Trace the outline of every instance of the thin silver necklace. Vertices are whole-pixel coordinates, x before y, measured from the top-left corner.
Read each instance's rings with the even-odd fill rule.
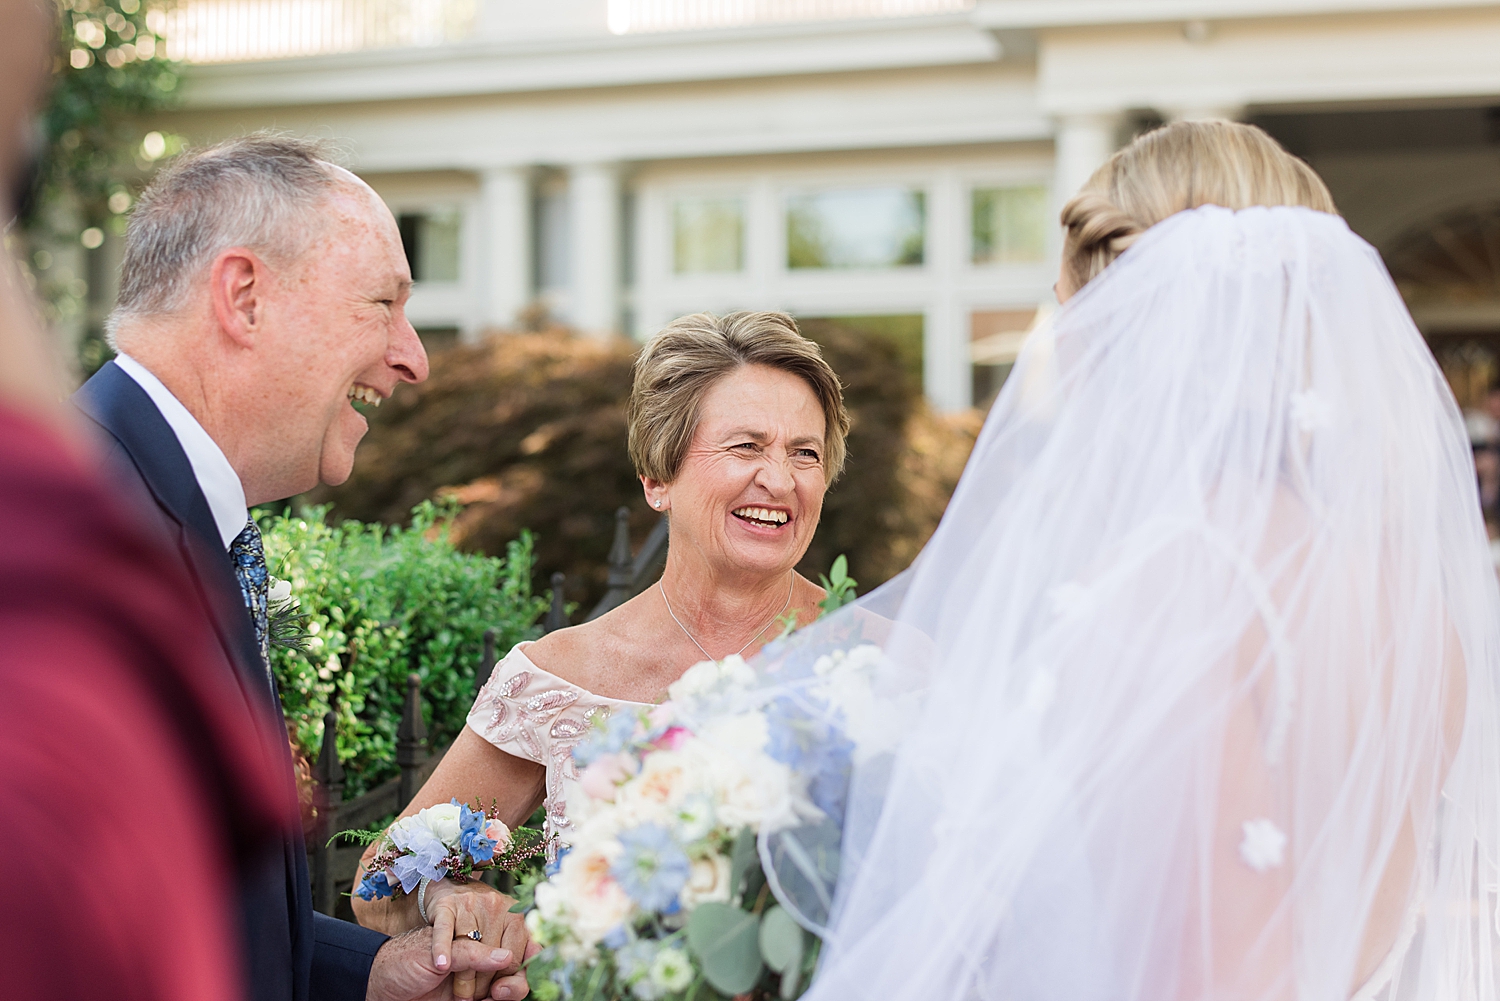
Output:
[[[708,660],[718,660],[704,648],[674,613],[666,594],[662,581],[658,581],[658,587],[669,615],[672,619]],[[737,656],[741,654],[771,625],[784,614],[789,606],[795,584],[796,575],[793,570],[789,587],[787,599],[782,609],[763,625],[740,650],[729,656]]]

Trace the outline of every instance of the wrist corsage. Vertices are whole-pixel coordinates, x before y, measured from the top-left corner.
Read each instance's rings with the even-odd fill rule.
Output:
[[[382,832],[350,831],[342,834],[368,843],[377,841],[377,850],[354,894],[368,901],[414,891],[424,879],[434,882],[450,877],[455,883],[467,883],[488,870],[514,870],[545,851],[546,838],[528,827],[512,832],[503,823],[455,799],[448,804],[440,804],[401,819]]]

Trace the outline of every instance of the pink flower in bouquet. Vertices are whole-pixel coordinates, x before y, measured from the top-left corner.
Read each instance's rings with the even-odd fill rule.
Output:
[[[674,751],[678,750],[685,741],[692,736],[691,732],[685,728],[678,726],[673,726],[668,729],[652,743],[655,748]]]
[[[647,712],[647,720],[652,728],[671,726],[676,714],[675,710],[669,703],[655,706]]]
[[[648,802],[665,805],[680,802],[687,790],[689,778],[682,756],[668,750],[646,756],[638,780],[631,785],[630,790],[632,795]]]
[[[634,761],[626,754],[606,754],[599,757],[585,768],[580,777],[580,783],[585,793],[593,799],[612,802],[615,798],[617,785],[634,773]]]

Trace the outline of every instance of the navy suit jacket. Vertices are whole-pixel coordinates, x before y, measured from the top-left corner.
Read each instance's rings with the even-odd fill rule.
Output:
[[[129,505],[137,509],[185,564],[196,586],[193,594],[183,596],[185,614],[207,615],[217,631],[222,659],[203,668],[230,672],[243,694],[246,713],[256,719],[269,755],[279,757],[288,782],[295,782],[287,733],[275,686],[262,661],[251,621],[210,509],[188,459],[171,428],[148,395],[129,375],[110,361],[77,392],[72,401],[97,428],[106,459],[106,472]],[[303,832],[297,828],[263,857],[246,861],[239,891],[248,991],[250,1001],[364,1001],[372,959],[386,936],[313,911]]]

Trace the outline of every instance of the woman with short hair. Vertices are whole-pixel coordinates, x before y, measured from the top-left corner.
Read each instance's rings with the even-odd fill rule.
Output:
[[[600,713],[635,710],[659,702],[672,682],[697,661],[752,654],[781,632],[783,621],[811,622],[826,592],[795,571],[817,528],[825,492],[842,471],[849,423],[840,383],[816,344],[801,335],[791,317],[775,312],[739,312],[723,317],[697,313],[669,323],[638,355],[629,407],[629,447],[650,507],[670,516],[669,552],[660,582],[597,619],[518,645],[499,662],[475,702],[465,728],[402,816],[455,797],[466,803],[498,801],[500,819],[514,828],[545,804],[547,833],[566,845],[569,835],[568,802],[579,781],[570,753]],[[463,906],[488,909],[477,920],[486,942],[522,951],[525,933],[516,916],[505,913],[511,902],[478,882],[460,888],[445,880],[424,894],[427,911],[449,893],[468,897]],[[423,924],[414,895],[375,901],[353,900],[360,923],[393,933]]]

